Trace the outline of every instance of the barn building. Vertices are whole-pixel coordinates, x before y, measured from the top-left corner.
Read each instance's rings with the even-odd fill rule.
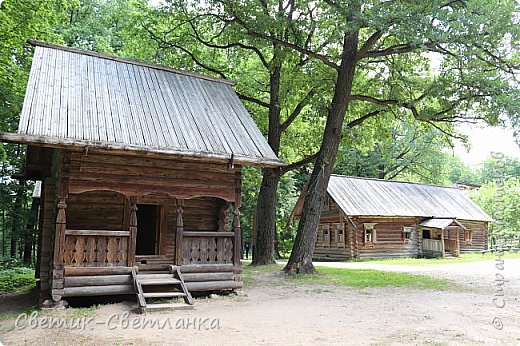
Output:
[[[101,295],[137,294],[141,309],[151,308],[151,299],[181,297],[189,304],[193,304],[190,291],[230,290],[242,287],[240,262],[241,252],[241,231],[239,215],[241,200],[241,169],[243,165],[276,167],[284,164],[277,158],[232,88],[233,82],[150,64],[31,40],[36,47],[17,134],[0,134],[2,141],[27,145],[25,179],[42,181],[37,272],[41,292],[58,302],[65,297]]]
[[[481,251],[487,249],[488,224],[493,220],[458,188],[437,186],[415,183],[362,178],[337,175],[332,175],[327,190],[327,194],[320,220],[313,257],[318,260],[340,260],[358,258],[427,257],[459,256],[461,252]],[[297,219],[301,214],[305,193],[305,189],[295,207],[292,217]]]

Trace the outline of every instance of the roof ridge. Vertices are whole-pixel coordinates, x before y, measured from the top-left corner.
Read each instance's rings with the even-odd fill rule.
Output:
[[[32,45],[46,48],[62,50],[73,53],[80,54],[113,61],[141,66],[159,70],[161,70],[187,76],[221,83],[231,85],[235,85],[237,81],[223,79],[201,74],[173,68],[158,64],[150,63],[143,61],[135,60],[97,52],[87,50],[74,47],[70,47],[36,40],[30,39],[27,42]]]
[[[434,184],[430,184],[419,182],[400,181],[394,180],[388,180],[376,178],[365,177],[361,177],[344,175],[337,174],[333,174],[330,176],[336,176],[342,178],[349,178],[362,180],[366,180],[379,181],[389,183],[400,183],[407,184],[420,185],[433,187],[446,188],[455,190],[459,191],[461,190],[457,188],[452,186],[446,186]]]

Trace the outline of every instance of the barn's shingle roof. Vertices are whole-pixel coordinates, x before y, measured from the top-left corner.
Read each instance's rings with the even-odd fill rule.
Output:
[[[492,221],[491,217],[466,196],[462,191],[455,188],[437,186],[415,183],[362,178],[337,175],[332,175],[328,186],[327,191],[345,214],[349,216],[408,216],[444,218],[454,218],[462,220]]]
[[[223,159],[233,158],[237,163],[278,166],[282,165],[231,87],[232,82],[163,67],[35,41],[36,48],[17,135],[2,134],[1,139],[32,144],[59,146],[82,146],[161,153],[166,154]]]

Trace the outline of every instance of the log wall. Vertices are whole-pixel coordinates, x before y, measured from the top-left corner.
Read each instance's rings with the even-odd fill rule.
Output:
[[[320,218],[313,258],[320,260],[342,260],[352,258],[404,257],[418,257],[419,235],[416,229],[412,233],[412,239],[405,239],[404,227],[416,227],[418,218],[378,217],[355,217],[351,220],[357,225],[355,229],[343,214],[339,210],[336,203],[328,196],[325,202],[324,209]],[[365,242],[363,223],[375,223],[374,229],[376,235],[373,242]]]
[[[125,278],[130,274],[119,272],[134,265],[127,255],[131,252],[132,226],[132,203],[160,205],[159,237],[158,255],[135,256],[135,263],[142,270],[154,270],[170,264],[207,265],[206,271],[194,275],[195,289],[207,288],[206,282],[215,282],[214,289],[228,289],[241,287],[238,248],[233,245],[240,237],[240,227],[236,217],[229,217],[233,204],[237,216],[240,203],[240,167],[193,161],[155,159],[133,156],[127,157],[95,152],[79,153],[55,150],[50,170],[52,177],[45,178],[44,188],[41,246],[39,256],[39,274],[42,279],[42,292],[53,287],[53,299],[59,299],[63,296],[128,293],[129,286]],[[67,189],[60,197],[62,211],[66,214],[66,222],[60,239],[53,239],[58,227],[56,220],[57,192],[55,180]],[[221,264],[231,265],[232,273],[223,274],[216,270]],[[73,274],[72,268],[102,270],[94,273]],[[54,279],[49,279],[54,255]],[[56,254],[52,255],[55,248],[64,249]],[[182,243],[181,252],[177,243],[179,238]],[[70,280],[69,275],[82,277]],[[182,255],[179,263],[177,251]]]
[[[456,220],[460,223],[469,231],[471,232],[471,242],[466,242],[464,238],[464,233],[462,230],[459,235],[460,251],[462,253],[466,252],[482,251],[487,250],[488,246],[488,223],[486,222],[471,221],[461,220]]]
[[[50,287],[50,283],[52,264],[55,227],[55,209],[56,195],[55,182],[53,178],[47,178],[42,182],[40,220],[39,230],[40,228],[38,256],[39,271],[36,278],[39,279],[40,290],[42,295],[46,295]]]
[[[206,196],[219,197],[230,202],[235,202],[235,173],[240,171],[240,167],[236,166],[230,170],[227,165],[222,164],[176,160],[167,160],[144,157],[110,155],[98,152],[85,154],[74,152],[64,152],[63,157],[65,177],[69,179],[69,193],[77,193],[106,189],[119,192],[127,196],[142,196],[152,193],[164,193],[180,199],[189,199],[200,196]]]
[[[347,216],[342,214],[334,200],[328,195],[325,201],[318,228],[313,258],[317,260],[343,260],[351,258],[408,257],[430,256],[435,254],[428,250],[423,253],[423,228],[417,225],[424,219],[417,217],[350,217],[356,228],[349,222]],[[461,252],[481,251],[487,249],[487,222],[458,220],[471,234],[471,241],[466,241],[464,231],[458,226],[448,227],[444,232],[445,249],[447,253],[456,256]],[[365,241],[364,223],[374,224],[375,237],[373,242]],[[440,230],[429,229],[431,239],[441,239]],[[405,239],[404,227],[412,227],[411,239]]]
[[[416,230],[412,231],[411,235],[411,239],[405,239],[404,227],[416,227],[417,221],[415,218],[353,218],[354,223],[357,225],[356,232],[358,255],[359,258],[376,258],[383,257],[387,258],[396,257],[417,257],[418,253],[418,235]],[[363,223],[375,223],[374,227],[375,235],[373,242],[365,242]]]

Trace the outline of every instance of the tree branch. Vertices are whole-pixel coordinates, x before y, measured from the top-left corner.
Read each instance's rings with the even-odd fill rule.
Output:
[[[300,167],[310,163],[316,159],[317,155],[317,153],[314,154],[306,157],[298,161],[285,166],[281,168],[281,173],[282,175],[294,169],[296,169]]]
[[[366,120],[375,116],[376,116],[384,111],[382,110],[378,110],[368,113],[361,117],[349,122],[347,125],[347,127],[352,128],[361,124]]]
[[[335,70],[339,70],[339,66],[333,62],[326,56],[311,50],[307,48],[301,47],[285,40],[279,39],[271,35],[266,34],[255,31],[250,28],[239,18],[235,15],[234,21],[244,28],[250,36],[266,40],[284,47],[292,49],[301,53],[309,56],[321,61],[326,65],[335,69]]]
[[[419,46],[418,45],[406,44],[400,44],[398,45],[390,46],[390,47],[380,50],[368,51],[364,54],[363,58],[370,58],[381,57],[391,55],[400,54],[404,53],[411,52],[419,48]]]
[[[308,105],[311,99],[315,94],[316,93],[316,89],[315,88],[311,88],[307,94],[303,97],[292,112],[288,117],[280,126],[281,131],[285,131],[291,124],[299,115],[304,108]]]
[[[359,50],[357,55],[356,60],[359,60],[365,57],[365,55],[377,42],[382,36],[384,34],[379,30],[375,32],[370,36]]]
[[[269,64],[265,58],[262,52],[256,47],[247,45],[240,42],[228,43],[230,44],[222,45],[215,44],[205,40],[201,37],[194,24],[190,21],[189,23],[194,33],[193,37],[198,41],[204,45],[211,48],[222,49],[227,49],[235,47],[238,47],[255,52],[264,66],[264,67],[269,68]]]
[[[252,97],[242,94],[239,92],[235,91],[235,92],[238,96],[240,99],[251,102],[263,107],[268,108],[270,107],[269,103],[263,101],[256,98]]]

